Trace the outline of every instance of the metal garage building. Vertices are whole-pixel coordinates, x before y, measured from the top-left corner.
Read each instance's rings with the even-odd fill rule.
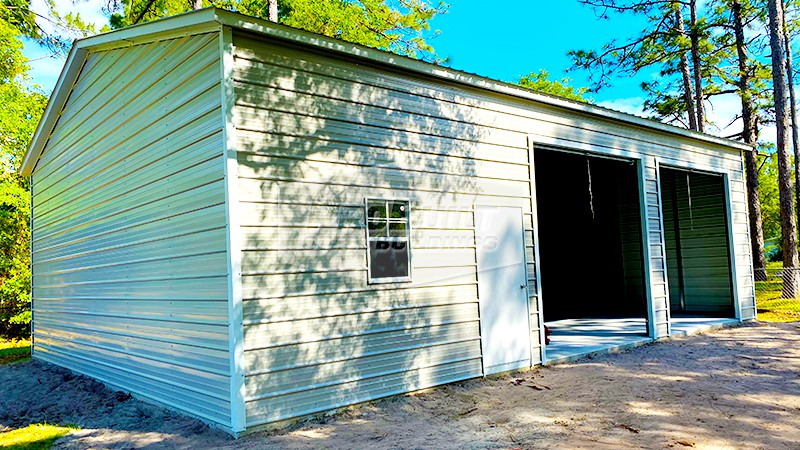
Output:
[[[561,330],[585,326],[590,340],[593,328],[636,326],[642,340],[670,336],[681,319],[745,321],[756,317],[742,161],[743,145],[592,106],[534,93],[506,84],[215,9],[208,9],[81,40],[75,44],[24,162],[23,173],[32,176],[32,249],[34,316],[34,357],[73,369],[138,396],[189,413],[236,434],[336,407],[553,360],[554,347],[544,348],[544,321],[553,322],[555,347]]]

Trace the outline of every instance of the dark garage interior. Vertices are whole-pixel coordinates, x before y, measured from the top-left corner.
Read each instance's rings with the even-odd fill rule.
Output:
[[[535,169],[543,311],[545,323],[566,319],[629,318],[647,319],[647,309],[644,284],[640,205],[637,167],[633,162],[537,148],[535,154]],[[641,320],[642,327],[638,332],[646,334],[645,320]]]

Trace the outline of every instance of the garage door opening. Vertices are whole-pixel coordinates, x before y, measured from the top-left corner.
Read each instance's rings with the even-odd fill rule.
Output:
[[[601,158],[557,151],[536,149],[535,166],[541,282],[544,322],[552,332],[551,343],[546,348],[546,358],[551,361],[575,356],[621,345],[647,340],[647,307],[642,246],[640,200],[637,167],[633,161]]]
[[[692,323],[705,322],[710,318],[731,318],[735,316],[731,270],[726,198],[723,176],[661,168],[660,172],[670,303],[671,320],[673,331]]]

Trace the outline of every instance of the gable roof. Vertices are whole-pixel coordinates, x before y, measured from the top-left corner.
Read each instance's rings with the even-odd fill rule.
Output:
[[[31,174],[48,141],[89,53],[191,35],[217,31],[227,27],[248,31],[272,39],[289,42],[323,51],[391,66],[398,69],[473,87],[513,96],[560,108],[616,121],[638,127],[718,145],[737,151],[750,150],[750,145],[685,129],[605,108],[533,91],[515,85],[417,60],[407,57],[331,38],[221,9],[211,7],[78,40],[74,43],[20,168],[20,173],[27,176]]]

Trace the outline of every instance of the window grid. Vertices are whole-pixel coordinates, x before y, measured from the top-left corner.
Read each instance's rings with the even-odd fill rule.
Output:
[[[410,218],[410,201],[405,199],[373,199],[365,198],[367,247],[368,277],[368,283],[381,283],[411,281],[411,262],[410,235],[411,231]],[[387,255],[394,267],[390,267],[388,271],[395,270],[393,274],[380,273],[381,270],[386,271]],[[381,241],[391,245],[380,245]],[[398,246],[398,242],[404,245]]]

